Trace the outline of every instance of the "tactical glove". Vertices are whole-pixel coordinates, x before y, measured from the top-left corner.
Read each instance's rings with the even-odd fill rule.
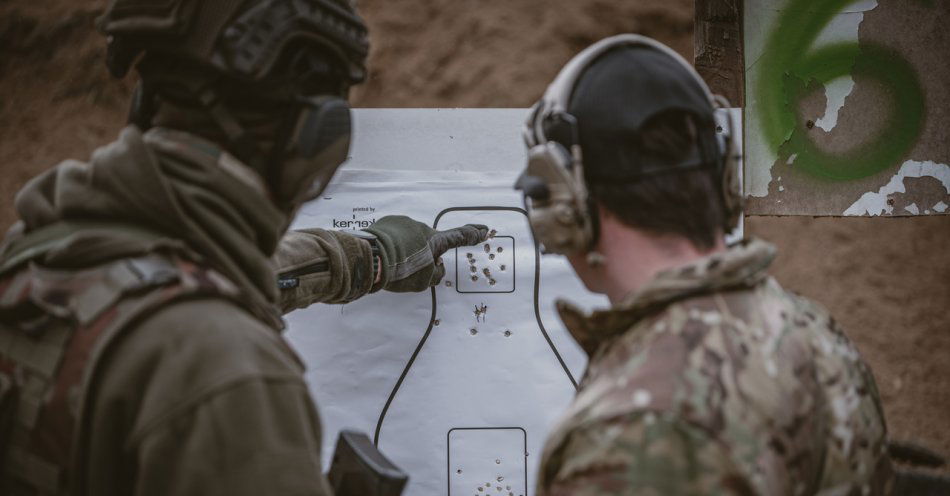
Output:
[[[487,226],[472,224],[444,231],[438,231],[422,223],[405,216],[385,216],[364,230],[376,236],[381,260],[381,280],[373,289],[384,289],[395,292],[415,292],[422,291],[439,283],[445,274],[445,270],[440,258],[448,250],[456,247],[474,245],[487,239],[489,231]]]

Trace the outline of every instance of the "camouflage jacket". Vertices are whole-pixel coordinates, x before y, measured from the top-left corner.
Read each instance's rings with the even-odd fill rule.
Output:
[[[69,341],[62,332],[26,336],[0,320],[0,385],[31,388],[33,398],[45,398],[42,403],[19,402],[15,421],[52,415],[77,419],[77,405],[84,405],[72,452],[48,450],[27,461],[30,473],[5,471],[5,476],[44,490],[22,494],[77,494],[104,495],[197,494],[329,494],[320,459],[321,435],[317,411],[303,377],[304,367],[280,335],[280,312],[318,302],[347,302],[369,292],[373,281],[371,251],[367,241],[342,233],[316,229],[283,234],[289,220],[271,205],[259,180],[243,164],[210,143],[190,135],[158,128],[143,134],[133,127],[124,129],[119,140],[96,151],[89,164],[70,160],[31,180],[17,196],[16,206],[22,220],[8,235],[3,246],[15,245],[25,234],[57,223],[94,221],[100,225],[54,239],[25,266],[70,283],[77,281],[71,274],[94,273],[97,267],[119,266],[157,255],[162,260],[183,260],[222,280],[230,297],[211,291],[159,305],[109,339],[92,344],[92,359],[78,370],[66,360],[56,373],[55,348]],[[46,294],[81,313],[92,304],[104,316],[123,311],[101,306],[101,300],[116,290],[117,281],[105,281],[107,292],[76,290],[72,283]],[[85,380],[65,397],[56,387],[66,371]],[[277,290],[277,273],[298,272],[296,284],[282,293]],[[128,229],[110,229],[110,223],[147,229],[156,236],[128,236]],[[45,469],[68,464],[68,482]],[[65,435],[48,429],[35,435],[49,439]],[[69,446],[57,440],[43,446]]]
[[[775,254],[772,245],[753,239],[686,266],[660,273],[653,281],[612,308],[585,316],[566,302],[557,304],[564,322],[592,357],[574,402],[546,442],[539,476],[538,495],[557,496],[757,494],[761,495],[852,495],[887,494],[892,474],[885,447],[886,429],[873,376],[848,338],[824,309],[781,288],[765,271]]]

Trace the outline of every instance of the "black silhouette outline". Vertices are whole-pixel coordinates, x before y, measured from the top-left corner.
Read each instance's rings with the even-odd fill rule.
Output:
[[[435,288],[431,288],[431,313],[429,323],[426,330],[404,368],[385,403],[379,415],[374,434],[374,445],[378,447],[381,427],[390,406],[413,364],[431,334],[436,316],[437,301]],[[533,301],[536,320],[542,334],[576,391],[577,382],[558,351],[545,328],[541,319],[539,301],[540,279],[540,251],[536,240],[534,244],[535,266]],[[456,211],[511,211],[520,213],[527,218],[527,212],[523,208],[515,207],[483,206],[475,206],[471,207],[453,207],[442,210],[436,217],[432,227],[437,229],[438,223],[442,216],[448,213]]]

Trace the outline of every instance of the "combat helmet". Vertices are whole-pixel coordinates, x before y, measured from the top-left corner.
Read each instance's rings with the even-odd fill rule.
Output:
[[[350,113],[346,98],[350,87],[366,79],[365,62],[369,48],[367,28],[348,0],[113,0],[96,24],[108,38],[107,66],[114,76],[123,77],[134,65],[142,77],[133,102],[130,121],[144,129],[148,128],[159,104],[165,101],[203,109],[227,138],[224,146],[265,175],[278,202],[293,205],[318,195],[340,164],[346,159],[350,138]],[[281,110],[280,142],[267,144],[266,150],[247,130],[234,111],[244,102],[256,102],[265,112],[291,108],[295,111]]]

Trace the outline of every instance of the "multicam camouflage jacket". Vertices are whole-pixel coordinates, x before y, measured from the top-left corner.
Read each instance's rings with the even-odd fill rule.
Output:
[[[765,271],[775,254],[772,245],[752,239],[690,265],[659,274],[652,282],[609,310],[584,315],[568,303],[558,302],[559,311],[566,325],[592,358],[575,400],[546,443],[539,475],[538,496],[679,495],[854,495],[887,494],[891,483],[891,469],[886,451],[886,428],[873,376],[850,341],[824,308],[782,289]]]
[[[214,145],[189,134],[158,128],[143,134],[133,127],[124,129],[118,141],[97,150],[88,164],[70,160],[31,180],[17,196],[16,207],[22,221],[11,230],[0,249],[0,448],[0,495],[245,494],[330,494],[320,461],[321,433],[316,409],[303,378],[303,365],[280,335],[280,312],[318,302],[347,302],[372,290],[372,250],[366,241],[344,233],[315,229],[284,234],[289,219],[268,201],[259,179],[245,166]],[[277,273],[292,274],[286,291],[277,290]]]

